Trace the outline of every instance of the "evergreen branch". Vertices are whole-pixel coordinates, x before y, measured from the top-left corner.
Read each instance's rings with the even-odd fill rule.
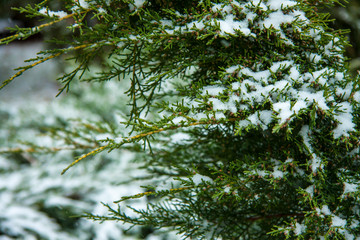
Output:
[[[140,198],[144,196],[154,195],[158,195],[164,193],[173,193],[182,191],[187,189],[194,188],[192,187],[183,187],[179,188],[176,188],[163,191],[157,191],[159,192],[154,191],[150,191],[133,195],[131,196],[126,196],[121,198],[120,200],[114,201],[114,203],[119,203],[126,200]]]
[[[190,123],[187,125],[173,125],[155,130],[150,132],[142,133],[126,139],[124,142],[125,143],[131,142],[131,141],[151,135],[168,130],[174,130],[183,127],[187,127],[201,125],[215,124],[219,124],[223,122],[222,121],[210,120],[208,121],[202,121]],[[227,119],[227,122],[230,122],[235,121],[241,119],[239,118],[230,118],[232,119]],[[121,146],[124,143],[120,143]]]
[[[209,120],[211,121],[202,121],[190,123],[187,125],[172,125],[168,127],[161,128],[153,131],[142,133],[139,134],[125,139],[121,142],[117,144],[110,143],[110,144],[100,147],[82,156],[74,161],[67,167],[62,171],[61,175],[65,174],[69,169],[82,160],[88,157],[88,156],[96,154],[108,149],[112,150],[113,149],[118,148],[127,143],[130,143],[142,138],[158,133],[168,130],[174,130],[183,127],[187,127],[200,125],[219,124],[223,122],[224,121]],[[239,120],[239,118],[231,118],[226,120],[229,122]]]
[[[143,225],[145,224],[145,221],[140,219],[135,218],[128,216],[123,212],[121,210],[119,205],[117,210],[113,208],[109,205],[104,203],[101,203],[108,209],[111,216],[104,216],[96,215],[89,213],[88,213],[82,216],[91,219],[95,221],[110,221],[108,220],[115,221],[122,221],[134,224]],[[129,208],[135,211],[136,210],[130,207]]]
[[[48,57],[42,59],[30,65],[25,66],[11,77],[3,82],[1,86],[0,85],[0,90],[10,83],[11,82],[17,77],[18,77],[27,70],[32,68],[42,63],[59,56],[64,53],[69,52],[67,51],[72,51],[87,47],[91,45],[92,44],[84,44],[82,45],[65,49],[61,49],[61,51]]]
[[[100,147],[86,154],[85,154],[76,160],[72,162],[69,166],[64,169],[61,174],[62,175],[69,169],[76,164],[85,158],[86,158],[91,155],[99,153],[103,151],[107,148],[109,148],[109,145],[105,145],[105,146]]]
[[[15,74],[11,77],[3,82],[1,86],[0,85],[0,90],[7,85],[13,80],[17,77],[21,75],[22,73],[31,68],[46,61],[59,56],[63,53],[60,52],[55,54],[40,60],[32,64],[22,68],[22,69]]]
[[[36,33],[41,31],[44,28],[52,25],[61,21],[69,18],[79,13],[73,13],[60,18],[55,20],[51,22],[46,23],[30,29],[30,32],[25,36],[21,36],[23,35],[22,33],[18,33],[14,35],[13,35],[0,39],[0,45],[5,44],[3,43],[8,43],[13,40],[25,37],[28,37]],[[80,13],[81,14],[86,14],[89,10],[85,11]],[[33,31],[34,30],[36,31]]]
[[[36,147],[25,148],[25,149],[19,147],[15,148],[11,148],[2,150],[0,150],[0,154],[15,153],[39,153],[40,151],[45,153],[60,152],[58,151],[69,150],[78,150],[79,148],[84,149],[92,148],[95,146],[90,146],[82,145],[84,146],[79,146],[73,147],[75,146],[59,147],[50,147],[52,148],[38,146]]]
[[[305,216],[305,213],[290,213],[286,214],[276,214],[260,216],[256,216],[245,218],[250,221],[255,221],[265,219],[277,218],[288,217],[301,217]]]

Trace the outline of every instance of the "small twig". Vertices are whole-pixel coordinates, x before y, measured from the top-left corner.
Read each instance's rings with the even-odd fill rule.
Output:
[[[115,203],[119,203],[126,200],[131,199],[142,198],[140,197],[146,196],[159,194],[159,192],[153,191],[149,191],[147,192],[141,193],[126,197],[122,197],[122,199],[113,202]],[[183,187],[179,188],[170,189],[167,191],[174,192],[179,192],[187,189],[194,188],[192,187]]]
[[[78,13],[73,13],[68,15],[67,15],[61,18],[55,20],[51,22],[40,25],[36,27],[35,26],[36,32],[42,31],[40,30],[51,25],[52,25],[68,18],[72,17]],[[22,34],[18,33],[14,35],[13,35],[0,39],[0,45],[10,39],[20,38]],[[84,11],[83,13],[89,12],[91,10],[86,10],[88,11]],[[26,35],[27,38],[30,35]]]
[[[27,66],[20,70],[11,77],[3,82],[1,86],[0,85],[0,90],[10,83],[12,81],[17,77],[27,70],[32,68],[44,62],[56,57],[60,56],[60,55],[69,51],[72,51],[87,47],[88,46],[93,45],[91,44],[84,44],[82,45],[65,49],[62,49],[62,51],[50,56],[33,63],[33,64]]]
[[[302,216],[306,215],[304,214],[306,213],[290,213],[288,214],[275,214],[271,215],[257,216],[246,218],[247,220],[252,221],[256,221],[262,219],[276,218],[285,217]]]
[[[127,138],[122,141],[122,142],[118,144],[114,144],[112,143],[98,148],[82,156],[74,161],[67,167],[62,171],[61,175],[63,175],[66,171],[79,162],[89,156],[103,151],[106,149],[111,149],[118,148],[123,145],[127,143],[129,143],[137,139],[138,139],[161,132],[168,130],[174,130],[183,127],[187,127],[199,125],[215,124],[219,124],[222,123],[221,121],[217,122],[213,120],[209,120],[211,121],[202,121],[190,123],[187,125],[182,125],[170,126],[165,128],[161,128],[150,132],[141,133],[132,137]],[[232,118],[227,120],[227,122],[239,120],[238,118]]]
[[[62,175],[70,168],[76,164],[83,159],[91,155],[101,152],[110,146],[108,145],[104,146],[103,146],[96,149],[82,156],[76,160],[72,162],[69,166],[64,169],[61,174]]]
[[[18,148],[20,147],[14,148],[4,149],[0,149],[0,154],[17,153],[26,153],[47,152],[51,153],[52,152],[57,152],[65,150],[71,150],[84,149],[93,148],[97,146],[78,145],[76,146],[58,147],[50,147],[52,148],[44,147],[39,146],[41,147],[32,148],[34,147],[26,148]]]

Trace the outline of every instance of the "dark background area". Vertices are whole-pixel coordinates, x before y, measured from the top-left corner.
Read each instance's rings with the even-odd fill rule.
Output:
[[[331,14],[331,18],[336,20],[330,24],[333,28],[338,29],[348,29],[351,31],[348,35],[349,41],[352,46],[347,48],[347,55],[350,59],[350,68],[355,74],[357,70],[360,70],[360,0],[349,0],[349,3],[345,4],[344,3],[345,7],[339,6],[328,10]]]
[[[29,4],[33,6],[34,4],[42,2],[41,0],[0,0],[0,38],[2,38],[11,35],[11,32],[7,28],[11,28],[16,26],[23,27],[32,27],[44,23],[35,18],[30,18],[26,17],[26,14],[21,13],[18,11],[12,9],[15,8],[25,7]],[[55,35],[59,30],[63,33],[63,30],[59,24],[58,24],[45,29],[44,30],[43,34],[37,34],[27,39],[27,41],[36,40],[48,39]],[[49,3],[51,10],[56,11],[60,9],[63,2],[58,0],[52,0],[54,1],[49,1]],[[17,42],[22,42],[22,40]]]

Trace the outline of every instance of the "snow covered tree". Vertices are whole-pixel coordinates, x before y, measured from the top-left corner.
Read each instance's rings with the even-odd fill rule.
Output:
[[[146,183],[143,192],[118,199],[118,208],[108,205],[109,215],[87,214],[90,219],[124,222],[136,226],[142,225],[174,230],[184,238],[207,239],[354,239],[360,237],[359,186],[360,181],[359,128],[359,77],[350,75],[344,52],[347,42],[341,31],[335,31],[327,26],[328,14],[322,13],[317,9],[339,2],[330,0],[299,1],[291,0],[220,0],[178,1],[156,0],[79,0],[66,2],[65,8],[58,12],[48,8],[45,1],[35,6],[19,9],[32,16],[43,18],[49,22],[34,28],[18,28],[16,34],[0,41],[5,43],[34,34],[46,27],[60,21],[67,22],[69,30],[73,31],[72,41],[57,41],[66,47],[41,52],[31,65],[19,69],[18,73],[4,82],[3,87],[28,69],[49,59],[74,52],[75,68],[58,79],[64,84],[60,91],[70,90],[72,82],[78,79],[94,83],[119,80],[127,89],[128,101],[122,101],[117,104],[128,104],[131,108],[123,113],[126,130],[101,127],[101,138],[92,138],[100,133],[98,128],[80,128],[63,126],[50,135],[64,140],[57,148],[93,148],[89,152],[75,159],[62,173],[73,167],[91,164],[91,156],[125,148],[142,154],[137,161],[142,162],[148,174],[141,177]],[[130,202],[139,198],[148,198],[149,203],[146,208],[138,208]],[[42,146],[32,146],[31,151],[55,150]],[[95,63],[101,66],[99,72],[88,75]],[[124,200],[134,212],[131,216],[124,208]]]

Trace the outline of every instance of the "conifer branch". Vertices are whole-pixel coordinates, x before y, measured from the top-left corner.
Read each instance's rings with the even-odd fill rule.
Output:
[[[108,148],[109,148],[109,145],[105,145],[107,146],[103,146],[96,149],[86,154],[85,154],[76,160],[74,161],[67,167],[61,172],[61,175],[63,175],[66,171],[79,162],[84,159],[91,155],[93,155],[103,151]]]
[[[74,51],[80,49],[85,48],[91,45],[92,44],[84,44],[82,45],[65,49],[61,49],[60,52],[54,54],[42,59],[38,61],[33,63],[33,64],[22,67],[21,66],[21,70],[20,70],[11,77],[3,82],[1,86],[0,85],[0,90],[3,88],[26,71],[27,70],[32,68],[40,64],[49,60],[57,57],[69,51]]]
[[[0,85],[0,90],[10,83],[11,82],[17,77],[19,76],[27,70],[40,64],[53,58],[60,56],[63,53],[57,53],[55,54],[40,60],[32,64],[22,68],[21,70],[16,73],[11,77],[3,82],[1,86]]]
[[[65,16],[52,21],[32,28],[27,29],[30,31],[27,34],[19,33],[13,35],[0,39],[0,45],[11,42],[12,41],[17,39],[21,39],[25,37],[28,37],[35,34],[39,32],[44,28],[51,26],[66,19],[70,18],[76,15],[80,15],[84,14],[84,15],[88,12],[92,10],[90,9],[85,10],[87,11],[83,11],[79,13],[75,13],[69,14]]]
[[[194,126],[200,125],[219,124],[225,122],[223,121],[209,120],[211,121],[205,121],[193,122],[186,125],[172,125],[168,127],[160,128],[156,130],[148,132],[141,133],[132,137],[127,138],[125,139],[121,142],[117,144],[111,143],[107,145],[98,148],[82,156],[74,161],[67,167],[62,171],[61,175],[65,174],[68,170],[82,160],[90,156],[101,152],[107,149],[111,150],[116,148],[120,148],[124,144],[133,142],[142,138],[158,133],[168,130],[174,130],[180,128]],[[229,122],[239,120],[239,118],[231,118],[226,120],[226,122]]]
[[[119,203],[125,201],[125,200],[134,199],[140,198],[144,196],[157,195],[163,194],[174,193],[182,191],[193,188],[194,187],[182,187],[178,188],[170,189],[163,191],[150,191],[133,195],[131,196],[122,197],[120,200],[114,201],[114,203]]]
[[[274,214],[270,215],[256,216],[245,218],[250,221],[255,221],[265,219],[277,218],[290,217],[301,217],[305,216],[305,213],[285,213],[281,214]]]
[[[24,37],[28,37],[39,32],[44,28],[50,26],[63,20],[74,16],[77,13],[72,13],[74,14],[70,14],[63,17],[55,20],[38,26],[30,29],[29,34],[28,34],[24,36],[21,36],[25,34],[19,33],[15,34],[4,38],[0,39],[0,45],[7,43],[9,43],[9,39],[11,41],[16,39],[20,39]]]
[[[71,150],[85,149],[94,148],[94,146],[90,146],[82,145],[83,146],[76,145],[78,146],[74,146],[56,147],[45,147],[39,146],[27,148],[22,148],[16,147],[18,148],[12,148],[0,150],[0,154],[15,153],[50,153],[62,151]]]

